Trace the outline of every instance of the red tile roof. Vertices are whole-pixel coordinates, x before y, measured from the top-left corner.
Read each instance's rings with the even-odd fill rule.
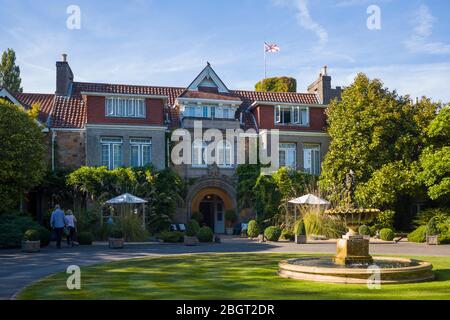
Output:
[[[69,97],[57,96],[55,100],[55,106],[51,115],[51,126],[57,128],[83,128],[87,121],[87,115],[86,104],[81,96],[75,96]]]
[[[87,118],[87,106],[81,95],[82,92],[122,94],[152,95],[167,96],[169,106],[174,106],[177,97],[220,100],[242,100],[243,102],[239,110],[243,113],[242,117],[245,127],[254,127],[254,123],[250,113],[243,111],[249,107],[254,101],[269,102],[293,103],[308,104],[318,104],[320,103],[316,94],[306,93],[283,93],[261,92],[238,90],[233,90],[228,94],[197,91],[187,91],[186,88],[132,85],[97,83],[73,82],[72,97],[63,97],[52,94],[42,94],[24,93],[16,94],[17,99],[30,108],[32,104],[39,103],[41,106],[40,120],[45,123],[50,115],[50,126],[57,128],[82,128],[86,124]],[[169,118],[171,119],[170,127],[175,128],[179,126],[179,112],[178,107],[170,108]]]
[[[172,87],[146,86],[134,85],[113,84],[97,83],[74,82],[73,85],[73,94],[78,95],[82,92],[106,93],[117,94],[125,94],[148,95],[155,95],[168,96],[170,105],[174,104],[175,100],[186,88]]]
[[[40,104],[40,112],[38,118],[42,123],[46,123],[47,120],[50,114],[54,104],[54,100],[55,96],[54,94],[46,94],[24,93],[18,93],[14,95],[18,100],[21,103],[26,107],[30,109],[33,104]]]
[[[252,91],[234,90],[232,92],[246,102],[247,105],[251,105],[254,101],[274,102],[287,103],[312,104],[320,104],[317,95],[313,93],[302,93],[280,92],[260,92]]]
[[[190,91],[186,90],[186,91],[182,93],[180,97],[187,98],[188,98],[215,100],[235,101],[239,101],[242,100],[238,96],[231,94],[216,93],[200,91]]]

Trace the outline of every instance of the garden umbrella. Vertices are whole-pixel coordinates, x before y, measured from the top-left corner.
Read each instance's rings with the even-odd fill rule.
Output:
[[[311,194],[306,194],[308,195],[301,196],[301,197],[290,200],[289,203],[296,204],[319,205],[328,205],[331,203],[327,201],[316,196]]]
[[[112,205],[116,205],[137,204],[142,204],[143,214],[143,226],[145,226],[145,205],[148,201],[145,200],[128,193],[126,193],[119,196],[106,201],[106,204]]]
[[[147,203],[147,201],[138,197],[135,196],[128,193],[126,193],[119,196],[106,201],[106,204],[112,204],[110,205],[121,204],[142,204]]]
[[[292,204],[309,205],[322,205],[326,206],[330,205],[330,202],[311,194],[307,194],[305,195],[291,200],[288,202]],[[297,218],[297,212],[295,209],[295,221]]]

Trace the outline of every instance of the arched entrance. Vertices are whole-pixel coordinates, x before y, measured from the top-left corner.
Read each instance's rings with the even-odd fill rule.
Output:
[[[212,228],[215,233],[225,233],[225,212],[228,210],[237,210],[237,204],[235,194],[235,189],[229,184],[222,180],[213,179],[209,178],[201,181],[193,186],[188,193],[187,200],[187,205],[188,213],[187,219],[189,220],[194,212],[202,213],[204,220],[203,222]]]

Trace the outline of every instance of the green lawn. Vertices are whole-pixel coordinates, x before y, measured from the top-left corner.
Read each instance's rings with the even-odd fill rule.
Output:
[[[81,268],[82,289],[77,291],[69,291],[66,287],[67,274],[61,273],[42,280],[28,287],[19,295],[19,299],[450,299],[450,257],[415,257],[433,263],[437,281],[426,283],[395,285],[383,285],[380,290],[370,290],[364,285],[349,285],[327,284],[286,279],[277,276],[277,263],[282,259],[301,256],[292,254],[262,254],[217,254],[185,255],[157,258],[136,259]]]

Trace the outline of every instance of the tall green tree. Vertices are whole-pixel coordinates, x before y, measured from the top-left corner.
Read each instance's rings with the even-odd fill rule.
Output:
[[[6,88],[13,93],[22,92],[23,90],[21,86],[20,68],[16,64],[16,55],[14,49],[8,49],[3,52],[1,59],[0,68],[0,85]]]
[[[428,196],[433,200],[438,200],[450,204],[450,105],[443,108],[429,126],[427,132],[429,139],[429,145],[423,152],[420,159],[421,168],[422,170],[419,175],[422,182],[426,185]]]
[[[260,81],[255,85],[255,90],[261,92],[296,92],[297,88],[297,83],[296,79],[289,77],[274,77],[272,78],[267,78]]]
[[[393,208],[401,195],[413,195],[418,187],[414,174],[417,168],[417,162],[420,154],[426,143],[426,128],[434,117],[438,105],[425,98],[414,104],[408,96],[400,96],[394,91],[389,91],[378,79],[370,80],[365,74],[359,74],[352,85],[344,90],[341,101],[332,101],[327,111],[328,121],[328,132],[331,137],[331,144],[322,166],[322,173],[320,181],[321,187],[329,193],[331,199],[337,203],[342,202],[345,176],[351,168],[355,173],[356,186],[355,197],[360,206],[377,207],[383,209]]]
[[[42,129],[37,122],[35,117],[31,116],[20,107],[12,104],[0,98],[0,208],[0,213],[16,210],[18,208],[18,204],[24,193],[40,183],[45,173],[45,160],[46,146]]]

